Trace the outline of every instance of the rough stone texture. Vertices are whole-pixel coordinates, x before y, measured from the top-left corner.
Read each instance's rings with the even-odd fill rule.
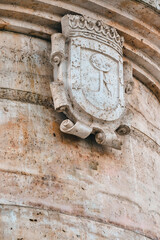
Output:
[[[73,5],[72,1],[36,1],[36,5],[31,1],[15,1],[17,7],[9,3],[14,2],[9,0],[1,1],[0,7],[1,15],[1,29],[19,32],[18,34],[1,30],[0,46],[1,50],[0,59],[0,177],[0,240],[57,239],[61,240],[65,239],[99,240],[103,239],[116,240],[128,239],[133,240],[160,239],[160,177],[159,173],[160,165],[160,123],[159,119],[160,105],[158,100],[159,92],[159,19],[158,14],[148,7],[135,1],[111,1],[109,6],[108,1],[75,1]],[[60,17],[68,11],[83,13],[93,17],[101,18],[118,29],[126,39],[124,51],[124,60],[132,62],[134,78],[134,87],[133,94],[126,95],[129,108],[133,111],[132,128],[130,136],[123,137],[124,144],[121,152],[99,146],[91,135],[87,140],[81,140],[75,137],[65,135],[59,131],[60,122],[66,117],[62,114],[56,113],[52,107],[49,83],[52,79],[52,67],[49,63],[50,47],[50,42],[45,39],[56,30],[60,31],[59,25]],[[25,35],[21,33],[42,36],[45,40]],[[137,6],[137,12],[132,8]],[[95,12],[99,12],[100,16]]]
[[[130,137],[126,137],[122,152],[111,152],[95,145],[94,140],[82,141],[76,138],[71,138],[60,133],[59,128],[59,119],[58,115],[53,114],[53,110],[48,110],[43,107],[21,103],[1,100],[1,111],[3,111],[3,117],[1,120],[1,135],[2,139],[0,156],[1,162],[1,174],[0,172],[1,185],[0,200],[2,204],[11,204],[29,206],[41,208],[46,208],[71,215],[82,216],[96,221],[113,223],[115,225],[122,226],[135,232],[138,231],[142,234],[153,237],[160,234],[159,229],[160,219],[158,210],[159,208],[159,150],[157,144],[152,140],[141,133],[134,131]]]
[[[133,232],[139,232],[149,237],[155,238],[160,235],[159,229],[160,219],[158,211],[159,207],[159,149],[157,144],[153,140],[137,130],[137,128],[141,130],[139,126],[134,129],[130,137],[126,137],[122,152],[112,151],[103,148],[95,144],[94,139],[89,138],[87,141],[81,141],[75,137],[68,137],[59,132],[59,123],[63,116],[54,113],[53,109],[46,109],[41,106],[17,102],[12,102],[9,100],[1,100],[1,136],[4,142],[1,142],[0,158],[1,174],[0,172],[1,185],[0,198],[1,204],[10,204],[28,206],[39,208],[44,208],[64,213],[68,215],[80,216],[104,223],[107,222],[117,226],[129,229]],[[137,82],[137,97],[135,92],[134,95],[135,102],[139,102],[141,97],[138,93],[139,88],[150,104],[155,101],[154,107],[150,113],[145,112],[145,117],[140,115],[142,124],[144,122],[144,118],[148,121],[153,121],[154,115],[158,108],[158,101],[149,93],[145,87]],[[136,122],[138,110],[138,104],[135,113],[135,120]],[[150,131],[156,130],[156,126],[152,125]],[[149,118],[148,114],[152,114],[153,119]],[[19,220],[17,216],[17,225]]]
[[[148,240],[144,236],[140,236],[140,235],[117,227],[85,219],[58,213],[39,209],[12,207],[7,206],[5,207],[2,206],[0,209],[1,217],[0,227],[4,229],[2,235],[3,239],[31,240],[29,239],[35,240],[39,239],[43,240],[52,239],[60,240],[64,239],[81,240],[88,240],[92,239],[97,240],[121,240],[125,239],[134,240]],[[21,221],[17,225],[17,221],[20,217]]]
[[[1,38],[0,43],[0,87],[10,89],[22,90],[26,92],[30,92],[40,94],[44,96],[50,97],[51,96],[49,84],[52,79],[52,68],[49,60],[50,54],[50,43],[46,42],[46,41],[30,37],[9,32],[5,32],[1,31],[0,34]]]

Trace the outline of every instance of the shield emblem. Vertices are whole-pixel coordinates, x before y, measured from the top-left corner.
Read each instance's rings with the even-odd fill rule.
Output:
[[[115,148],[120,149],[121,145],[121,141],[117,139],[116,130],[120,125],[124,115],[125,109],[124,87],[123,76],[123,62],[122,58],[123,38],[119,35],[115,29],[99,21],[84,16],[74,15],[67,15],[62,18],[62,34],[53,34],[52,39],[52,52],[51,57],[54,67],[54,81],[51,86],[55,109],[60,112],[64,112],[68,118],[61,123],[60,127],[61,131],[70,134],[85,138],[92,133],[95,134],[97,143],[107,145]]]
[[[68,88],[70,95],[72,99],[82,110],[98,119],[104,120],[111,121],[115,120],[120,117],[123,112],[124,108],[123,76],[123,65],[122,58],[119,53],[110,47],[103,43],[103,44],[91,39],[87,39],[82,37],[73,37],[70,43],[69,50],[69,67]]]

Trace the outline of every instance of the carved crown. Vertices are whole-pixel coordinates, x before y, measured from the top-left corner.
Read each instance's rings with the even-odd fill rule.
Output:
[[[114,48],[119,52],[122,53],[122,49],[124,41],[124,38],[119,35],[116,30],[116,29],[105,24],[101,21],[99,20],[97,21],[85,16],[75,15],[65,15],[62,19],[62,30],[63,34],[67,37],[77,36],[81,36],[98,40],[104,42],[104,43],[109,45]]]

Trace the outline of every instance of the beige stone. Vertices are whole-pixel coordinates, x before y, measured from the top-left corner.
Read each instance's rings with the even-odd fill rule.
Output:
[[[1,30],[0,47],[1,51],[0,58],[0,193],[0,240],[22,240],[34,239],[61,240],[65,239],[99,240],[103,239],[124,240],[145,240],[149,239],[160,240],[160,177],[159,173],[160,165],[160,123],[159,119],[160,105],[160,84],[159,80],[160,66],[159,60],[160,56],[159,26],[158,1],[145,3],[138,1],[115,0],[111,1],[94,0],[78,1],[60,1],[50,0],[24,1],[0,0],[0,26]],[[123,60],[128,63],[133,72],[134,87],[131,94],[126,94],[127,104],[127,110],[132,112],[131,121],[131,134],[123,137],[123,145],[120,151],[96,144],[93,135],[84,140],[74,136],[68,136],[59,130],[60,123],[66,118],[64,114],[54,111],[50,88],[50,83],[53,79],[52,65],[50,64],[51,44],[50,36],[54,33],[61,32],[60,25],[61,17],[68,13],[82,14],[101,21],[115,28],[125,39]]]
[[[40,209],[25,208],[23,207],[20,208],[16,207],[0,207],[1,219],[0,227],[4,229],[2,237],[5,239],[18,239],[35,240],[40,239],[44,240],[49,239],[54,239],[58,240],[67,239],[84,240],[82,239],[90,240],[88,239],[108,240],[112,239],[115,240],[119,239],[120,240],[126,239],[135,240],[145,240],[149,239],[141,235],[110,225],[90,220],[86,220],[85,218],[81,218],[44,210]],[[21,219],[20,223],[16,225],[17,219]]]

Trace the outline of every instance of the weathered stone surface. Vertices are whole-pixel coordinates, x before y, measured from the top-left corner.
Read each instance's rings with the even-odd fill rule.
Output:
[[[3,32],[3,30],[0,34],[1,38],[0,43],[0,87],[3,88],[15,89],[40,94],[44,96],[50,97],[51,95],[50,91],[49,84],[52,79],[52,68],[50,62],[50,43],[43,40],[34,38],[20,34],[13,33],[9,32]]]
[[[143,1],[126,1],[122,0],[106,1],[89,0],[83,1],[75,0],[74,2],[70,0],[66,1],[60,0],[47,0],[49,1],[37,0],[36,3],[32,0],[24,1],[15,0],[14,4],[12,0],[1,0],[0,9],[1,16],[0,23],[0,28],[5,30],[18,32],[47,39],[50,39],[50,36],[55,32],[61,32],[60,25],[61,17],[68,13],[76,13],[88,16],[97,19],[101,19],[107,24],[116,28],[125,38],[124,52],[126,57],[134,63],[134,73],[136,69],[136,75],[142,82],[146,82],[144,78],[149,71],[153,76],[157,75],[155,79],[148,76],[150,82],[153,82],[156,86],[160,70],[159,61],[160,54],[159,49],[160,44],[159,37],[159,16],[156,11],[150,8],[154,3],[159,4],[158,0],[152,1],[146,0],[150,5],[147,4]],[[156,94],[157,89],[152,89],[152,85],[147,84],[148,88],[151,88]],[[147,71],[142,71],[142,67],[146,70]],[[160,92],[157,97],[160,99]],[[138,67],[140,63],[141,68]]]
[[[145,240],[149,239],[142,235],[106,224],[85,219],[85,218],[70,216],[40,209],[34,209],[30,208],[2,206],[0,209],[0,229],[3,229],[3,231],[0,230],[0,235],[1,239],[31,240],[29,239],[35,240],[39,239],[44,240],[54,240],[52,239],[60,240],[65,239],[84,240],[88,240],[92,239],[97,240],[118,240],[128,239],[131,240]],[[17,221],[20,217],[21,221],[17,224]]]
[[[138,1],[127,1],[123,0],[105,1],[90,0],[82,1],[76,0],[62,1],[48,0],[24,1],[0,0],[0,26],[1,30],[0,47],[0,180],[0,240],[55,239],[85,239],[90,240],[111,239],[116,240],[129,239],[144,240],[149,239],[160,240],[160,190],[160,179],[159,175],[160,161],[160,124],[159,117],[160,83],[159,79],[160,65],[160,51],[159,30],[160,24],[158,12],[155,8],[158,1],[148,1],[153,7]],[[132,112],[133,117],[130,136],[123,137],[124,145],[121,152],[102,147],[96,144],[92,136],[84,141],[64,134],[59,131],[60,122],[66,118],[63,114],[56,113],[52,107],[49,83],[52,79],[52,67],[49,62],[50,50],[50,36],[55,32],[61,32],[60,25],[61,17],[68,13],[83,14],[92,18],[103,20],[107,24],[114,27],[125,38],[124,51],[124,60],[129,62],[133,68],[134,82],[133,94],[127,95],[127,106]]]
[[[132,126],[148,136],[159,145],[160,145],[160,122],[158,118],[157,118],[160,106],[159,107],[159,103],[155,97],[151,96],[151,92],[146,88],[144,88],[144,86],[134,79],[135,87],[132,95],[128,95],[127,98],[129,103],[129,107],[132,111],[135,116],[133,117],[132,122]]]
[[[31,104],[1,100],[1,135],[3,141],[1,141],[0,160],[1,171],[0,175],[1,183],[0,200],[1,204],[12,204],[36,207],[59,211],[70,215],[81,216],[91,219],[95,221],[108,222],[118,226],[125,226],[125,228],[145,235],[156,239],[156,236],[160,236],[159,227],[160,221],[158,209],[159,207],[159,149],[157,143],[151,139],[149,135],[142,133],[138,125],[132,133],[130,137],[125,137],[125,143],[121,153],[105,149],[95,144],[93,139],[89,138],[87,142],[74,137],[69,137],[59,132],[59,123],[64,116],[60,114],[55,114],[53,110],[44,107]],[[137,82],[134,97],[138,103],[141,99],[141,94],[145,95],[150,104],[155,102],[152,112],[154,117],[158,108],[158,103],[154,96],[151,95],[145,87]],[[146,111],[145,117],[150,119],[149,112]],[[137,119],[136,110],[133,118]],[[151,132],[157,127],[152,126]],[[139,111],[137,103],[135,107]],[[141,123],[145,119],[141,117]]]

